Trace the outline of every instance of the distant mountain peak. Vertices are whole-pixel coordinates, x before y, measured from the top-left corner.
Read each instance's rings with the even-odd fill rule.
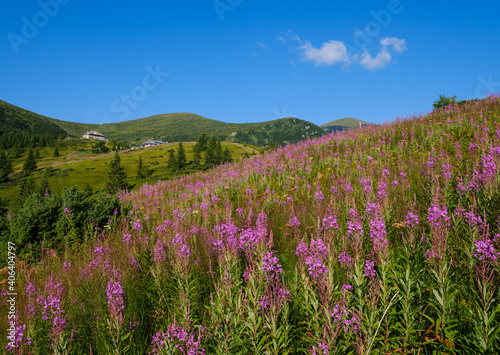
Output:
[[[330,133],[333,131],[341,131],[345,129],[348,129],[357,128],[357,127],[370,125],[372,124],[352,117],[348,117],[329,122],[320,126],[322,128],[327,132]]]

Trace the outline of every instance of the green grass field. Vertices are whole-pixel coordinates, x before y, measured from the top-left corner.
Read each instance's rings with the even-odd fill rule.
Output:
[[[63,141],[59,149],[60,157],[53,157],[54,148],[48,147],[39,149],[40,158],[37,164],[38,168],[34,175],[37,184],[40,181],[47,167],[53,167],[49,180],[49,185],[56,193],[60,194],[65,186],[76,186],[81,190],[88,184],[95,191],[104,188],[107,180],[108,166],[115,153],[111,150],[107,153],[98,154],[92,153],[92,146],[96,141],[73,139],[69,141]],[[120,152],[121,163],[127,173],[129,184],[133,186],[132,190],[138,189],[145,183],[155,183],[159,180],[167,180],[190,172],[190,170],[172,173],[167,166],[170,149],[178,150],[178,143],[170,143],[159,146],[132,150],[125,150]],[[20,158],[13,160],[13,173],[10,178],[10,182],[0,186],[0,196],[10,202],[18,194],[20,178],[24,162],[29,150],[25,150]],[[235,143],[222,142],[222,148],[228,147],[235,161],[242,159],[246,152],[250,155],[259,153],[261,148]],[[142,180],[136,179],[137,164],[141,155],[143,162],[147,169],[153,169],[153,173],[146,179]],[[183,142],[188,163],[194,157],[193,148],[195,142]]]

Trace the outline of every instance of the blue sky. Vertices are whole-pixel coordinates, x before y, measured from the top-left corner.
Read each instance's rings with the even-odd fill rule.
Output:
[[[368,122],[381,123],[403,116],[428,112],[440,94],[455,95],[460,99],[485,96],[487,91],[500,92],[500,24],[498,20],[500,5],[497,1],[474,2],[398,0],[382,1],[264,1],[258,0],[126,1],[43,0],[39,1],[10,1],[2,5],[0,43],[0,99],[40,114],[64,120],[88,123],[118,122],[162,113],[189,112],[227,122],[259,122],[287,116],[299,117],[319,125],[342,117],[355,117]]]

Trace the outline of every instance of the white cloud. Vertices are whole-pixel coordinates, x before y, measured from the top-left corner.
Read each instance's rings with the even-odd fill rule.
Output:
[[[314,48],[308,40],[300,48],[304,56],[305,60],[314,62],[317,66],[322,65],[333,65],[339,63],[347,63],[349,60],[346,47],[343,42],[339,41],[331,40],[322,44],[321,48]]]
[[[380,69],[386,66],[392,59],[391,55],[388,53],[386,48],[382,48],[378,54],[374,57],[366,50],[361,56],[360,64],[367,69],[372,70]]]
[[[393,49],[398,53],[400,53],[406,50],[407,50],[406,40],[402,39],[399,39],[395,37],[384,37],[380,42],[381,45],[385,47],[392,46]]]
[[[258,42],[257,40],[256,44],[262,48],[266,48],[267,46],[267,45],[261,42]]]
[[[392,57],[388,49],[392,47],[392,48],[396,53],[400,53],[407,50],[406,40],[393,37],[384,37],[380,42],[381,48],[378,54],[374,57],[366,50],[362,53],[360,61],[360,65],[370,70],[375,70],[383,68],[391,62]]]
[[[359,52],[353,53],[348,52],[345,42],[335,40],[331,40],[322,43],[321,47],[317,48],[312,45],[310,41],[303,41],[291,30],[286,31],[275,37],[283,43],[294,43],[297,47],[292,48],[294,52],[297,48],[304,60],[312,62],[317,66],[323,65],[330,66],[337,64],[342,63],[344,68],[353,63],[358,63],[363,67],[369,70],[375,70],[385,68],[392,60],[392,54],[396,53],[400,53],[407,50],[406,40],[395,37],[386,37],[381,39],[379,43],[381,47],[378,53],[374,56],[371,55],[369,49],[365,48],[361,55]]]

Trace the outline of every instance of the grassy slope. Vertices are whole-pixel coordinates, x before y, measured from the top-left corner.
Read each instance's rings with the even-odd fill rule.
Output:
[[[51,187],[59,194],[65,186],[78,186],[81,190],[88,184],[95,190],[104,188],[107,178],[108,165],[114,155],[113,151],[103,154],[95,154],[91,152],[91,146],[94,141],[74,139],[71,146],[63,146],[59,148],[60,157],[53,157],[54,148],[46,148],[40,149],[40,159],[37,165],[38,169],[34,175],[38,184],[44,173],[44,168],[49,166],[56,169],[48,181]],[[164,145],[135,150],[128,150],[120,152],[121,162],[129,178],[129,182],[134,185],[133,190],[139,188],[144,183],[154,183],[160,180],[168,179],[174,176],[167,167],[169,152],[171,148],[178,149],[178,143],[170,143]],[[21,157],[13,161],[13,173],[11,182],[0,187],[0,196],[10,200],[16,196],[19,188],[18,181],[28,150],[25,150]],[[236,143],[222,142],[223,149],[227,146],[235,160],[242,159],[245,153],[251,155],[259,152],[259,148],[254,146],[247,146]],[[153,174],[145,180],[140,180],[135,178],[139,156],[142,156],[145,167],[154,169]],[[193,148],[194,142],[183,143],[188,162],[193,159]]]
[[[29,272],[19,273],[17,307],[24,310],[29,301],[24,290],[31,281],[42,296],[45,282],[51,276],[65,289],[62,302],[68,325],[64,332],[68,338],[74,329],[74,353],[89,353],[89,345],[105,353],[99,337],[111,347],[112,341],[97,328],[110,318],[106,302],[107,288],[112,277],[104,268],[104,261],[123,272],[125,332],[130,332],[129,321],[141,321],[131,336],[132,353],[145,353],[154,333],[166,331],[175,320],[196,336],[200,331],[192,325],[207,327],[208,335],[201,340],[208,353],[217,353],[217,347],[229,338],[236,352],[263,354],[266,349],[249,350],[256,342],[270,346],[279,342],[284,346],[274,352],[309,353],[322,342],[330,345],[330,353],[396,354],[459,353],[499,353],[500,343],[498,337],[490,351],[482,351],[478,345],[483,316],[488,319],[488,330],[500,326],[497,310],[499,269],[497,260],[479,260],[472,252],[476,250],[475,239],[488,238],[459,212],[459,207],[485,217],[491,234],[500,232],[498,224],[500,176],[498,171],[477,190],[473,187],[463,194],[457,191],[456,178],[471,180],[474,169],[485,170],[484,158],[500,145],[500,99],[483,101],[469,108],[444,110],[425,117],[397,121],[389,125],[369,127],[294,145],[232,165],[147,187],[122,198],[135,204],[133,215],[113,226],[101,240],[79,247],[78,252],[46,258]],[[290,291],[291,302],[283,301],[275,312],[278,325],[272,329],[267,313],[258,308],[258,300],[276,290],[278,286]],[[275,262],[283,266],[284,275],[272,279],[263,266],[264,251],[276,256]],[[40,348],[48,342],[49,328],[30,322],[34,342]],[[452,217],[449,227],[440,214],[438,227],[430,225],[431,203],[447,208],[447,215]],[[308,244],[315,264],[307,261],[305,252],[297,258],[296,248],[303,239]],[[264,231],[258,248],[252,249],[248,230]],[[490,297],[494,303],[483,312],[480,293]],[[408,211],[419,217],[420,224],[404,223]],[[336,226],[321,227],[321,219],[334,216]],[[375,275],[366,275],[366,261],[375,262]],[[314,278],[307,272],[312,269],[324,271],[325,277]],[[308,240],[322,238],[325,250],[312,244]],[[233,246],[235,238],[246,252],[238,254]],[[258,226],[259,212],[267,215],[267,222]],[[94,264],[92,278],[80,276]],[[132,234],[133,241],[129,245],[123,242],[124,234]],[[494,284],[486,272],[481,273],[481,266],[494,273]],[[341,253],[349,253],[354,261],[340,260]],[[63,270],[62,261],[72,261],[72,268]],[[358,223],[364,228],[364,235],[352,228]],[[217,259],[217,245],[223,245],[221,257]],[[332,320],[340,307],[341,321]],[[240,229],[233,237],[231,222]],[[97,253],[93,246],[100,246],[107,252]],[[495,152],[496,167],[500,164],[500,156]],[[130,265],[132,256],[141,267]],[[292,217],[301,223],[291,227]],[[451,174],[448,179],[442,173],[448,169]],[[351,286],[340,293],[341,286],[347,284]],[[360,329],[355,332],[351,326],[357,323]],[[430,249],[440,255],[428,256]],[[498,333],[485,331],[493,338]],[[277,327],[280,333],[270,334]]]
[[[11,131],[28,131],[32,133],[45,134],[52,134],[57,135],[61,134],[65,135],[66,133],[60,126],[53,122],[53,119],[32,112],[10,104],[4,101],[0,100],[0,132],[4,129]]]

